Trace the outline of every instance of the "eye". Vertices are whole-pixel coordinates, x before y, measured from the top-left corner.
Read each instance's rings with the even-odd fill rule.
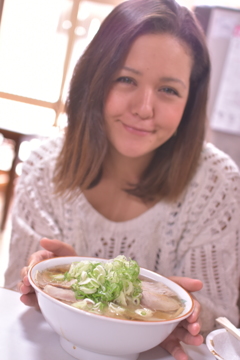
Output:
[[[118,78],[117,78],[116,82],[130,84],[135,84],[134,80],[131,78],[126,76],[122,76]]]
[[[170,87],[166,87],[168,86],[162,88],[159,90],[167,94],[172,95],[179,96],[178,90],[177,92],[175,89],[174,89]]]

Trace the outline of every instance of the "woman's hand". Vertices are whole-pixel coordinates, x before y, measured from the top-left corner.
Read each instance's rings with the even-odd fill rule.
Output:
[[[18,288],[19,292],[23,294],[20,299],[25,305],[34,307],[39,310],[37,299],[35,292],[33,288],[30,284],[28,277],[28,273],[29,267],[37,263],[42,260],[51,258],[59,256],[73,256],[77,255],[73,248],[68,244],[62,242],[58,240],[52,240],[44,238],[40,240],[40,244],[45,250],[41,250],[32,254],[29,259],[28,266],[24,267],[21,271],[21,277],[22,281],[18,283]]]
[[[194,299],[194,310],[192,314],[186,319],[181,322],[176,328],[168,337],[168,338],[161,343],[161,347],[168,351],[176,360],[186,360],[189,358],[181,346],[180,341],[184,342],[185,344],[198,346],[203,343],[203,337],[199,334],[201,327],[199,319],[200,311],[200,305],[196,299]],[[170,279],[178,284],[182,287],[189,292],[193,292],[201,290],[203,285],[201,281],[193,279],[182,277],[170,277]]]

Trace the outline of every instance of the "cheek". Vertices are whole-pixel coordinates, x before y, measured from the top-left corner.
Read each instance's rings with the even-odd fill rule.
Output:
[[[107,98],[105,102],[104,111],[104,112],[106,116],[113,115],[117,112],[120,107],[121,99],[120,97],[116,95],[114,91],[110,91]]]
[[[113,101],[113,95],[111,90],[106,98],[104,106],[105,110],[106,112],[110,106],[112,101]]]
[[[175,104],[168,106],[166,106],[164,110],[162,107],[161,112],[165,115],[161,117],[162,119],[163,120],[159,122],[159,125],[169,129],[170,130],[174,128],[177,128],[182,118],[183,113],[185,108],[185,102],[183,103]]]
[[[109,93],[105,102],[104,111],[106,117],[107,117],[111,116],[116,117],[121,114],[128,109],[129,100],[129,96],[127,96],[121,91],[117,91],[116,89],[112,89]]]
[[[121,115],[121,111],[122,107],[120,104],[119,97],[116,96],[115,92],[110,92],[105,102],[104,109],[104,120],[108,137],[109,137],[112,132],[114,129],[119,116]]]

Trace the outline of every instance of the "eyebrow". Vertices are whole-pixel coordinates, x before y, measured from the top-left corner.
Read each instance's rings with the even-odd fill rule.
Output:
[[[159,79],[162,81],[171,82],[175,82],[180,83],[185,89],[186,87],[185,83],[181,80],[177,78],[169,77],[163,77]],[[143,74],[139,71],[129,67],[125,66],[124,65],[123,69],[131,72],[138,75],[142,75]]]
[[[141,75],[143,74],[139,71],[132,68],[130,68],[126,66],[124,66],[123,69],[134,73],[140,75]]]
[[[167,77],[162,77],[160,80],[168,82],[175,82],[180,83],[185,89],[186,87],[185,83],[181,80],[177,78]]]

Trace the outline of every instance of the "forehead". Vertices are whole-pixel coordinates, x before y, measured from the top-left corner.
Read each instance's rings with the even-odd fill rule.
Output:
[[[162,71],[170,69],[172,70],[181,71],[181,67],[184,67],[184,69],[188,69],[191,71],[193,63],[193,57],[190,48],[181,40],[170,34],[165,33],[157,34],[147,34],[139,36],[133,43],[130,48],[125,59],[124,66],[132,66],[141,67],[146,66],[150,69],[153,65],[154,70],[158,69]]]

